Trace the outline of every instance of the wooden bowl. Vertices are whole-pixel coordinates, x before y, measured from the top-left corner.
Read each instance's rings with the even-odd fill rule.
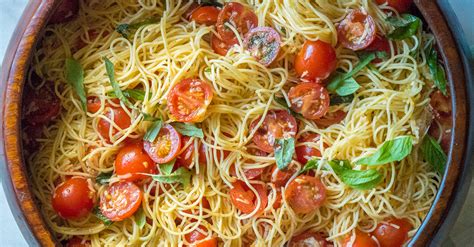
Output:
[[[4,165],[2,174],[4,186],[10,207],[17,222],[27,242],[31,245],[55,246],[59,244],[44,221],[41,213],[36,204],[30,189],[29,179],[22,152],[20,125],[21,113],[21,97],[26,75],[35,45],[42,36],[44,28],[49,18],[61,0],[45,0],[41,1],[30,1],[12,38],[3,63],[0,91],[2,95],[2,108],[0,125],[2,129],[0,148]],[[459,210],[451,210],[457,202],[457,208],[463,200],[462,186],[470,180],[468,168],[471,156],[472,129],[470,125],[474,122],[468,118],[474,115],[467,99],[473,97],[473,91],[468,89],[466,75],[469,71],[464,69],[459,46],[456,42],[444,16],[436,2],[431,0],[416,0],[416,5],[431,30],[436,38],[441,56],[444,62],[452,94],[453,114],[453,122],[452,139],[446,172],[435,200],[427,216],[411,243],[414,246],[425,246],[432,242],[436,235],[440,235],[440,228],[445,232],[450,228],[442,225],[443,221],[448,218],[452,224]]]

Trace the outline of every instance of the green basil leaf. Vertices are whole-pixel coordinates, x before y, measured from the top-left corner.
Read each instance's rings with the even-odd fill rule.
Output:
[[[151,142],[154,142],[158,135],[161,129],[162,125],[162,120],[160,119],[156,119],[158,120],[155,120],[145,134],[143,138],[143,140]]]
[[[102,221],[105,226],[108,226],[112,224],[114,222],[112,221],[104,215],[102,213],[99,207],[94,207],[92,211],[92,212],[95,216],[97,218]]]
[[[175,161],[175,159],[167,163],[161,164],[159,165],[161,174],[165,175],[169,175],[171,174],[175,164],[176,159]]]
[[[308,160],[304,167],[300,170],[299,174],[305,173],[306,172],[310,170],[317,169],[321,164],[321,160],[317,158],[309,160]]]
[[[400,161],[410,154],[412,150],[413,145],[413,141],[411,136],[401,136],[391,140],[389,140],[383,143],[375,153],[367,157],[365,157],[357,161],[356,164],[361,165],[380,165],[385,164],[396,161]]]
[[[144,21],[127,24],[126,23],[118,25],[115,30],[125,38],[128,39],[132,31],[135,31],[141,27],[147,25],[153,24],[158,22],[159,21],[153,18],[149,18],[151,19],[144,20]]]
[[[440,145],[436,140],[436,139],[428,135],[427,134],[424,138],[420,148],[424,158],[433,168],[436,171],[441,174],[443,174],[445,169],[445,166],[447,162],[447,156],[442,149]]]
[[[275,154],[275,158],[278,169],[282,170],[286,169],[288,165],[292,160],[293,155],[295,151],[295,142],[294,138],[287,138],[285,139],[276,139],[275,141],[274,150]]]
[[[138,101],[143,101],[145,97],[145,91],[144,91],[140,89],[126,89],[122,91],[123,95],[128,98],[131,98]],[[112,91],[107,93],[108,95],[108,96],[117,98],[114,91]]]
[[[349,95],[345,96],[341,96],[333,94],[331,94],[330,97],[330,105],[332,106],[342,104],[351,103],[354,99],[354,94]]]
[[[294,111],[289,107],[285,99],[281,97],[276,97],[274,98],[275,102],[276,102],[285,108],[289,113],[295,117],[302,117],[302,115],[301,114]]]
[[[191,124],[187,124],[178,122],[174,122],[170,124],[177,130],[177,131],[183,135],[193,137],[204,138],[203,130]]]
[[[347,160],[337,161],[339,160],[329,161],[330,166],[331,166],[338,177],[347,185],[352,188],[360,190],[366,190],[371,189],[375,187],[382,181],[383,177],[378,171],[374,169],[364,170],[352,170],[351,166]]]
[[[151,115],[147,113],[142,112],[144,122],[145,121],[156,121],[161,119],[162,118],[158,118]]]
[[[113,172],[107,172],[105,173],[101,173],[97,176],[95,180],[96,180],[96,182],[102,185],[106,185],[109,184],[109,181],[111,177],[113,174]]]
[[[72,85],[81,102],[82,107],[84,111],[87,111],[87,101],[86,94],[84,86],[84,72],[82,67],[80,63],[76,60],[71,58],[67,58],[66,61],[65,68],[66,66],[66,79],[68,83]]]
[[[354,94],[360,87],[360,86],[357,82],[353,77],[349,77],[349,78],[342,80],[338,80],[337,79],[338,83],[328,84],[327,89],[331,92],[335,92],[337,95],[342,96],[346,96]],[[343,77],[344,75],[342,74],[337,75]]]
[[[114,90],[114,93],[116,97],[126,105],[131,108],[134,108],[133,104],[127,99],[120,88],[119,84],[115,81],[115,76],[114,65],[108,58],[104,58],[106,69],[110,82]]]
[[[427,62],[430,72],[430,73],[433,78],[434,84],[443,94],[443,95],[447,96],[447,84],[445,72],[442,67],[438,62],[438,56],[436,50],[431,46],[433,45],[429,45],[425,53],[427,57]]]
[[[145,226],[146,222],[146,216],[144,211],[142,207],[140,207],[134,215],[134,217],[135,221],[139,228],[140,229],[141,229]]]
[[[180,167],[175,171],[170,174],[164,175],[166,174],[161,174],[153,175],[151,176],[153,180],[163,183],[180,183],[185,187],[189,185],[190,183],[191,176],[191,172],[185,168],[184,167]]]
[[[420,27],[422,23],[420,19],[418,17],[408,14],[403,14],[402,13],[401,18],[391,17],[387,18],[387,22],[388,22],[396,28],[386,36],[389,38],[395,40],[402,40],[412,36],[416,34],[417,31]]]

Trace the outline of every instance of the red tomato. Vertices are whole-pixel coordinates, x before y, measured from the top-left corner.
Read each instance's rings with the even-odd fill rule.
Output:
[[[143,149],[143,142],[140,141],[128,144],[127,144],[119,150],[114,164],[115,168],[115,173],[120,176],[124,176],[122,180],[127,181],[138,181],[150,177],[141,173],[156,174],[156,169],[155,164],[153,161]]]
[[[131,182],[126,182],[122,181],[122,182],[115,183],[108,188],[100,197],[100,209],[103,215],[113,221],[121,221],[133,215],[140,207],[143,196],[143,194],[141,190],[138,186]]]
[[[269,110],[262,124],[255,133],[253,137],[253,141],[257,146],[260,149],[265,152],[269,153],[273,152],[273,148],[275,139],[295,137],[297,130],[297,124],[295,118],[289,114],[286,110]],[[252,122],[250,126],[250,130],[253,130],[262,117],[260,117]]]
[[[355,51],[363,49],[368,47],[372,43],[375,38],[376,34],[376,28],[375,23],[372,17],[362,10],[352,10],[338,26],[338,38],[341,43],[344,47]]]
[[[324,87],[319,84],[310,82],[306,82],[293,87],[289,91],[288,95],[291,105],[291,109],[297,112],[302,114],[305,118],[313,120],[319,119],[327,113],[329,108],[330,103],[330,99],[328,91]]]
[[[449,96],[445,96],[440,92],[442,91],[437,90],[430,95],[430,106],[432,107],[435,118],[443,124],[446,125],[450,125],[451,123],[452,110],[451,97]]]
[[[207,83],[198,79],[184,79],[172,88],[168,96],[168,108],[173,118],[180,122],[199,122],[203,120],[207,108],[211,102],[213,97],[213,92],[211,86]]]
[[[296,236],[292,237],[288,244],[288,247],[315,247],[313,246],[325,247],[334,246],[326,240],[321,234],[314,232],[310,231],[306,231]]]
[[[296,74],[300,77],[306,80],[311,81],[323,80],[327,78],[336,68],[337,62],[335,49],[329,44],[323,41],[311,41],[307,40],[304,44],[302,49],[298,53],[295,58],[294,65]]]
[[[275,200],[272,206],[275,209],[277,209],[281,207],[282,203],[282,194],[280,190],[277,190]]]
[[[194,151],[195,147],[193,142],[192,141],[183,151],[182,149],[179,155],[178,155],[176,159],[176,163],[178,166],[182,166],[188,168],[192,166],[194,158]],[[181,141],[181,143],[183,147],[189,142],[190,138],[191,137],[186,136],[182,136]]]
[[[87,247],[91,246],[91,245],[90,241],[81,239],[82,238],[76,237],[74,237],[67,241],[66,247]]]
[[[191,16],[194,11],[200,7],[201,7],[197,2],[193,2],[188,9],[184,12],[182,16],[186,19],[190,19]]]
[[[63,0],[57,8],[56,10],[51,17],[49,21],[50,24],[57,24],[66,22],[70,21],[74,18],[75,18],[79,9],[79,1],[77,0]]]
[[[304,144],[302,145],[297,145],[295,148],[297,159],[300,163],[304,165],[305,164],[311,159],[314,157],[321,157],[321,153],[320,150],[312,146],[306,145],[308,144]],[[320,135],[315,133],[305,133],[298,139],[298,143],[304,143],[311,142],[316,144],[314,145],[319,145],[320,137]]]
[[[127,112],[123,108],[119,106],[118,107],[112,106],[106,106],[105,112],[105,116],[112,121],[121,129],[125,129],[131,126],[131,119]],[[115,127],[111,125],[109,121],[101,118],[98,122],[97,128],[101,136],[107,140],[110,140],[110,137],[116,135],[119,131]],[[110,133],[111,127],[112,129]]]
[[[164,124],[161,129],[159,133],[154,142],[144,141],[144,148],[153,161],[159,164],[163,164],[169,162],[177,157],[178,153],[181,148],[181,135],[169,124]]]
[[[300,175],[293,180],[289,183],[285,192],[285,197],[290,207],[297,213],[309,213],[314,211],[320,207],[323,204],[326,197],[326,191],[325,187],[319,178],[304,175]]]
[[[31,125],[42,125],[48,123],[59,115],[61,107],[60,99],[46,86],[42,86],[39,90],[36,91],[28,89],[25,92],[24,102],[23,107],[23,116],[26,121]]]
[[[400,247],[404,245],[408,240],[408,232],[414,228],[407,219],[401,219],[391,218],[386,220],[386,222],[379,223],[373,233],[373,234],[377,239],[381,247]]]
[[[281,44],[280,34],[271,27],[257,27],[249,31],[246,35],[244,41],[244,48],[250,52],[259,62],[265,66],[269,65],[275,60],[279,53]]]
[[[216,247],[217,245],[217,238],[211,236],[210,239],[207,233],[208,231],[204,226],[200,225],[197,227],[200,229],[197,229],[185,235],[185,238],[188,243],[195,247]]]
[[[190,18],[190,19],[195,21],[198,24],[210,26],[216,24],[220,11],[221,10],[216,7],[212,6],[201,6],[196,9],[191,13]]]
[[[351,235],[347,235],[343,243],[343,247],[378,247],[378,246],[377,242],[368,234],[357,229],[355,231],[355,235],[349,234]]]
[[[345,118],[347,114],[346,112],[342,110],[337,110],[339,111],[331,112],[327,112],[324,116],[319,119],[314,120],[315,123],[321,128],[326,128],[334,124],[340,123]]]
[[[408,12],[413,3],[413,0],[376,0],[377,4],[381,4],[388,3],[388,7],[389,6],[395,9],[400,13],[403,13]]]
[[[93,199],[94,194],[89,188],[89,184],[85,178],[74,177],[67,180],[59,185],[55,190],[53,194],[52,201],[52,205],[54,209],[62,218],[69,219],[75,219],[83,217],[87,215],[91,210],[94,204]]]
[[[225,56],[230,48],[233,46],[226,43],[213,34],[211,34],[211,46],[215,53],[216,53],[220,55]]]
[[[226,4],[219,14],[216,26],[217,31],[221,39],[225,42],[229,44],[237,44],[238,40],[234,33],[231,29],[226,26],[226,24],[232,25],[238,32],[242,37],[250,30],[258,25],[258,19],[254,12],[241,4],[236,2],[231,2]]]
[[[284,187],[293,175],[297,172],[297,168],[294,164],[290,164],[286,170],[280,170],[276,165],[272,168],[271,175],[271,182],[274,183],[277,188]]]
[[[101,102],[99,98],[94,96],[91,96],[87,97],[87,110],[88,112],[95,113],[99,111],[101,106]]]
[[[365,49],[366,51],[377,52],[385,52],[389,57],[391,53],[390,41],[386,38],[382,36],[376,35],[372,43]],[[382,62],[382,59],[378,58],[374,58],[376,59],[372,60],[372,63],[378,63]]]
[[[249,214],[253,212],[257,206],[257,196],[260,198],[260,206],[256,213],[258,215],[263,212],[263,211],[267,205],[268,201],[267,192],[264,186],[260,184],[252,184],[256,191],[257,191],[258,195],[256,196],[253,192],[243,181],[238,180],[232,184],[233,186],[229,193],[230,193],[231,202],[241,211],[246,214]]]

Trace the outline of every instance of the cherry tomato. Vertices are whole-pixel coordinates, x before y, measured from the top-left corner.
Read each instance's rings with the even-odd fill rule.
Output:
[[[225,56],[230,48],[233,46],[226,43],[213,34],[211,34],[211,46],[215,53],[216,53],[220,55]]]
[[[389,57],[391,53],[391,50],[390,43],[388,39],[382,36],[376,35],[372,43],[365,49],[366,51],[377,52],[385,52]],[[376,58],[371,62],[374,63],[374,64],[382,62],[382,59],[380,58]]]
[[[305,175],[300,175],[293,180],[289,183],[285,192],[285,197],[290,207],[297,213],[309,213],[314,211],[320,207],[323,204],[326,197],[326,191],[325,187],[319,178],[314,177]]]
[[[191,13],[190,18],[190,19],[195,21],[198,24],[210,26],[216,24],[220,11],[221,10],[216,7],[212,6],[201,6],[196,9]]]
[[[368,47],[372,43],[375,38],[376,34],[376,27],[373,18],[364,11],[360,10],[352,10],[339,25],[337,29],[338,31],[338,38],[340,42],[344,47],[355,51],[363,49]]]
[[[57,24],[66,22],[70,21],[74,18],[75,18],[78,12],[79,8],[79,1],[77,0],[63,0],[57,8],[56,10],[51,17],[49,21],[50,24]]]
[[[313,120],[319,119],[327,113],[329,109],[330,101],[329,93],[324,87],[319,84],[310,82],[306,82],[293,87],[289,91],[288,95],[291,105],[291,109],[297,112],[302,114],[305,118]]]
[[[436,119],[442,123],[446,125],[451,124],[452,108],[451,101],[451,97],[449,96],[445,96],[440,92],[442,91],[437,90],[430,95],[430,106],[432,107],[435,118]]]
[[[87,97],[87,110],[88,112],[95,113],[99,111],[101,106],[101,102],[99,98],[94,96],[91,96]]]
[[[131,123],[131,119],[127,112],[121,107],[117,106],[107,105],[105,111],[105,116],[116,124],[122,130],[130,127]],[[110,140],[110,137],[115,135],[120,131],[113,126],[112,127],[108,120],[102,118],[99,119],[97,128],[101,136],[107,140]],[[113,128],[111,132],[109,132],[111,128]]]
[[[52,204],[53,208],[62,218],[69,219],[75,219],[83,217],[87,215],[91,210],[93,206],[93,191],[90,190],[88,182],[85,178],[73,177],[60,184],[55,190],[53,194],[52,200]]]
[[[66,247],[90,247],[91,245],[90,241],[81,239],[82,238],[74,237],[67,241]]]
[[[281,190],[277,190],[276,193],[275,200],[272,206],[275,209],[277,209],[281,207],[282,203],[282,195]]]
[[[314,120],[315,123],[321,128],[326,128],[334,124],[340,123],[345,118],[347,114],[346,112],[342,110],[337,110],[339,111],[331,112],[327,112],[324,116],[319,119]]]
[[[39,90],[33,90],[27,89],[25,92],[24,104],[23,109],[23,114],[26,121],[31,125],[42,125],[48,123],[59,115],[61,107],[61,103],[59,98],[46,86],[42,86]]]
[[[138,181],[150,177],[142,173],[151,174],[156,174],[156,169],[155,164],[153,161],[143,149],[143,142],[139,141],[139,142],[130,143],[121,148],[118,153],[114,163],[115,169],[115,173],[120,176],[123,176],[122,180],[127,181]]]
[[[164,124],[161,129],[159,133],[154,142],[144,141],[144,148],[153,161],[159,164],[163,164],[169,162],[175,158],[176,158],[182,145],[181,142],[181,135],[169,124]]]
[[[296,74],[300,77],[306,80],[311,81],[323,80],[329,77],[329,76],[336,68],[337,62],[335,49],[328,43],[319,40],[317,41],[311,41],[307,40],[304,44],[302,49],[298,52],[295,58],[294,65]]]
[[[318,149],[313,146],[309,146],[308,144],[305,144],[301,145],[297,145],[295,148],[297,159],[300,163],[304,165],[305,164],[311,159],[314,157],[321,157],[321,153],[319,149]],[[320,135],[315,133],[305,133],[298,139],[298,143],[305,143],[310,142],[315,143],[316,146],[318,146],[320,141]]]
[[[257,206],[257,197],[254,193],[243,181],[238,180],[233,183],[233,188],[229,191],[232,204],[245,214],[249,214],[253,212]],[[256,213],[258,215],[263,212],[263,211],[267,205],[268,201],[267,192],[264,186],[260,184],[251,184],[257,192],[260,199],[260,206]]]
[[[207,83],[198,79],[184,79],[172,88],[168,96],[168,108],[173,118],[180,122],[199,122],[203,120],[207,108],[211,102],[213,97],[213,92],[211,86]]]
[[[290,163],[290,164],[286,170],[280,170],[276,165],[272,168],[270,181],[275,184],[276,188],[284,187],[290,179],[297,171],[297,166],[292,163]]]
[[[182,166],[187,168],[191,168],[194,158],[194,151],[195,147],[193,142],[192,141],[185,149],[180,152],[176,159],[176,163],[178,166]],[[183,147],[189,142],[190,138],[191,137],[186,136],[182,136],[181,141]]]
[[[202,6],[196,2],[193,2],[183,14],[182,16],[186,19],[190,19],[191,16],[194,11],[200,7]]]
[[[234,33],[231,29],[226,26],[226,24],[231,25],[236,29],[241,36],[243,36],[250,30],[258,25],[258,18],[253,11],[241,4],[236,2],[231,2],[226,4],[219,14],[216,26],[217,31],[223,41],[229,44],[237,44],[238,40]]]
[[[404,13],[408,12],[413,3],[413,0],[376,0],[377,4],[381,4],[388,3],[388,7],[389,6],[395,9],[400,13]]]
[[[302,233],[291,238],[291,239],[288,244],[288,247],[312,247],[316,246],[323,247],[328,247],[333,245],[327,241],[322,235],[316,232],[308,231]]]
[[[275,139],[295,137],[297,130],[297,124],[295,118],[289,114],[287,110],[269,110],[263,122],[256,132],[253,137],[253,141],[257,146],[260,149],[265,152],[269,153],[273,152],[273,148]],[[250,126],[250,130],[253,130],[262,117],[260,117],[252,122]]]
[[[386,220],[386,222],[379,223],[373,233],[373,234],[377,239],[381,247],[400,247],[404,245],[408,240],[408,232],[414,228],[407,219],[401,219],[391,218]]]
[[[200,225],[198,226],[199,230],[197,229],[185,235],[185,238],[188,243],[195,247],[217,247],[217,238],[212,236],[209,238],[208,234],[204,234],[208,231],[204,226]]]
[[[279,53],[281,44],[280,34],[271,27],[257,27],[249,31],[246,35],[244,41],[244,48],[250,52],[259,62],[265,66],[269,65],[275,60]]]
[[[133,183],[129,182],[121,181],[122,182],[115,183],[108,187],[100,197],[100,209],[103,215],[113,221],[121,221],[133,215],[139,208],[143,198],[143,194],[139,187]]]
[[[355,231],[355,235],[349,234],[351,235],[347,235],[343,243],[343,247],[378,247],[378,246],[377,242],[368,234],[357,229]]]

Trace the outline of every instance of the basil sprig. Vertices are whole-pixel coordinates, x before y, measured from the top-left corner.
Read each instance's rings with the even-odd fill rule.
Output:
[[[367,166],[376,165],[380,165],[385,164],[396,161],[400,161],[410,154],[412,150],[413,144],[413,140],[411,136],[401,136],[391,140],[385,141],[379,148],[375,153],[367,157],[365,157],[355,162],[356,164],[361,165],[369,165]]]
[[[426,47],[425,53],[427,57],[427,62],[430,72],[430,73],[433,78],[434,84],[443,94],[443,95],[447,96],[447,85],[445,72],[442,67],[438,62],[438,56],[436,51],[433,47],[431,43],[427,48]]]
[[[293,155],[295,151],[295,139],[293,138],[287,138],[283,139],[275,139],[274,150],[276,163],[278,169],[282,170],[286,169],[292,160]]]
[[[204,138],[203,130],[191,124],[187,124],[178,122],[174,122],[170,124],[177,130],[175,131],[177,131],[183,135],[193,137]]]
[[[113,174],[113,172],[107,172],[105,173],[101,173],[97,176],[95,180],[96,180],[96,182],[102,185],[106,185],[109,184],[109,181],[111,177]]]
[[[415,35],[422,23],[420,19],[417,17],[413,15],[409,14],[403,14],[402,13],[401,18],[393,17],[393,16],[386,19],[386,21],[395,27],[395,29],[386,36],[389,38],[395,40],[402,40],[412,36]]]
[[[441,174],[443,174],[445,169],[445,167],[447,160],[447,156],[442,149],[440,145],[436,140],[436,139],[428,135],[427,134],[424,138],[420,148],[423,156],[426,161],[432,166],[434,170]]]
[[[100,207],[94,207],[92,211],[92,212],[95,216],[97,218],[102,221],[105,226],[108,226],[112,224],[114,222],[105,216],[105,214],[104,216],[99,208]]]
[[[130,34],[134,31],[138,30],[141,27],[147,25],[153,24],[158,22],[159,21],[153,18],[151,18],[140,22],[136,22],[128,24],[127,23],[119,24],[116,28],[115,30],[125,38],[128,39]]]
[[[131,108],[134,108],[133,104],[132,104],[124,94],[119,85],[116,81],[115,78],[115,74],[114,65],[108,58],[104,58],[105,65],[109,80],[113,88],[115,96],[126,105]]]
[[[184,187],[188,186],[190,184],[191,176],[192,175],[190,171],[184,167],[179,168],[173,172],[174,163],[174,159],[172,162],[160,165],[160,172],[162,173],[155,175],[151,175],[152,179],[159,182],[164,183],[181,183]]]
[[[163,124],[163,122],[161,119],[157,119],[153,121],[151,125],[148,129],[143,138],[143,140],[151,142],[154,142],[158,135],[160,131]]]
[[[68,58],[66,59],[65,68],[66,72],[65,74],[67,82],[72,85],[81,102],[82,107],[84,111],[87,111],[87,101],[86,94],[84,86],[84,72],[82,67],[80,63],[76,60],[72,58]]]

